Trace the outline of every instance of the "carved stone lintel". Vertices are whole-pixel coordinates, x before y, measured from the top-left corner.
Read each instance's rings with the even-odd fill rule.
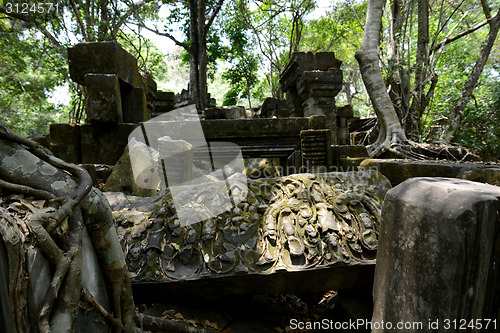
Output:
[[[381,174],[371,171],[362,172],[315,174],[297,174],[285,177],[262,179],[248,181],[248,187],[235,181],[229,184],[232,195],[248,192],[244,200],[221,215],[215,216],[211,213],[211,207],[196,204],[196,198],[190,203],[193,214],[204,216],[204,221],[183,227],[178,222],[172,209],[172,198],[168,189],[151,198],[129,197],[127,203],[115,199],[112,193],[107,193],[119,226],[118,230],[127,251],[127,260],[133,281],[149,281],[164,282],[226,276],[244,273],[271,274],[281,270],[292,271],[308,270],[336,265],[348,265],[373,262],[376,252],[382,200],[390,184]],[[203,195],[211,197],[215,206],[219,201],[219,185],[207,183]],[[190,195],[187,188],[185,195]]]

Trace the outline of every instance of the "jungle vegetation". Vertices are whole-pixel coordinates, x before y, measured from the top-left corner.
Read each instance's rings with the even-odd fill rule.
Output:
[[[359,116],[382,116],[370,99],[355,53],[359,50],[367,50],[362,38],[372,32],[371,50],[375,52],[382,77],[378,88],[386,91],[399,120],[400,134],[389,133],[390,140],[420,142],[442,142],[462,145],[478,153],[483,160],[497,160],[500,155],[500,43],[496,40],[500,23],[499,0],[278,0],[226,0],[73,0],[53,1],[53,10],[21,12],[20,0],[3,0],[0,6],[0,102],[0,118],[15,131],[26,136],[47,133],[49,123],[84,121],[85,91],[69,79],[65,48],[78,42],[115,40],[136,57],[141,71],[152,75],[161,87],[176,79],[177,89],[188,88],[194,101],[201,107],[209,106],[209,93],[217,98],[217,104],[237,104],[255,108],[268,96],[284,98],[278,83],[279,73],[294,51],[332,51],[343,61],[344,89],[338,97],[338,104],[351,103]],[[373,27],[367,13],[368,6],[375,6],[379,23]],[[66,93],[68,102],[58,103],[54,97]],[[165,43],[173,46],[167,55],[160,50]]]

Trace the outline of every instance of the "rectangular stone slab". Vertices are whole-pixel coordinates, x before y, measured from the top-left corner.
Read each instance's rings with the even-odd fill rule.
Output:
[[[70,76],[72,80],[82,85],[86,84],[85,79],[85,75],[89,73],[100,74],[116,74],[120,80],[136,87],[143,87],[144,84],[137,68],[137,61],[131,54],[126,51],[116,42],[93,42],[89,43],[80,43],[68,48],[68,56]]]
[[[486,182],[496,185],[500,184],[500,169],[497,165],[473,163],[459,163],[435,161],[416,161],[397,159],[372,159],[366,158],[360,165],[359,170],[369,170],[373,169],[377,170],[386,176],[394,187],[411,177],[436,177],[463,178],[482,182]],[[484,174],[485,171],[489,174]]]
[[[235,293],[300,293],[365,287],[371,284],[377,244],[378,227],[383,198],[389,187],[387,179],[378,173],[353,173],[297,174],[281,177],[245,181],[246,185],[232,182],[231,193],[238,195],[236,204],[221,212],[214,212],[221,205],[226,188],[221,182],[205,182],[179,187],[174,190],[193,201],[186,208],[195,207],[190,212],[191,223],[182,224],[177,216],[173,190],[163,189],[154,197],[141,198],[106,192],[116,220],[121,240],[126,246],[126,259],[132,281],[140,288],[150,288],[159,294],[161,287],[165,289],[163,297],[187,293],[209,296],[213,289],[213,296]]]

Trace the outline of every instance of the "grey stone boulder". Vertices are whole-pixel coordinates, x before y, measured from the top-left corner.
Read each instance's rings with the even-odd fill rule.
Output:
[[[375,328],[371,332],[458,332],[459,325],[465,322],[469,325],[473,319],[472,326],[466,326],[466,332],[479,332],[477,319],[499,319],[500,289],[498,269],[500,242],[498,230],[500,209],[500,187],[460,179],[426,177],[409,179],[388,192],[383,205],[374,286],[374,311],[372,322]],[[410,325],[422,322],[422,327],[396,329],[397,322]],[[487,331],[494,331],[492,323]],[[486,322],[482,320],[483,329]]]

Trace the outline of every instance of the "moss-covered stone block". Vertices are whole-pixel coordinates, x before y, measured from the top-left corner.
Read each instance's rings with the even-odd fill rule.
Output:
[[[80,126],[75,124],[50,124],[50,148],[56,157],[58,157],[67,162],[76,164],[81,163],[81,137]]]
[[[81,126],[81,149],[82,159],[81,163],[86,164],[105,164],[114,165],[121,157],[128,142],[128,136],[138,124],[86,124]]]

